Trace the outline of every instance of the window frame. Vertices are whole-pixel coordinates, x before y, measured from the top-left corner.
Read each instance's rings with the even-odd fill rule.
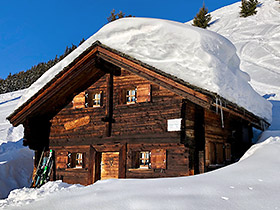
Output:
[[[81,152],[68,152],[68,159],[67,168],[70,169],[84,169],[85,167],[85,161],[84,163],[85,157],[85,153]]]
[[[142,169],[151,169],[151,152],[149,151],[140,151],[139,154],[139,160],[138,158],[139,164],[139,168]]]
[[[127,88],[125,91],[125,104],[136,104],[137,102],[137,87],[133,88]],[[127,100],[130,99],[130,101]],[[134,95],[133,93],[134,90]]]
[[[94,91],[90,90],[85,92],[85,108],[89,108],[94,107],[92,108],[98,107],[102,107],[103,105],[103,91],[96,90]],[[99,97],[97,97],[95,96],[99,95]]]

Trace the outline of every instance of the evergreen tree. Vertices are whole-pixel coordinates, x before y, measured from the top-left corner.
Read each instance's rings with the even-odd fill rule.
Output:
[[[60,61],[75,49],[77,48],[76,46],[72,44],[71,48],[67,46],[64,52],[65,53],[60,56],[56,56],[55,59],[52,59],[47,62],[43,62],[33,66],[28,70],[19,72],[12,75],[11,72],[4,80],[0,78],[0,94],[14,91],[27,88],[34,82],[43,74],[57,63]],[[84,41],[84,39],[80,41],[80,43]]]
[[[78,46],[79,46],[85,41],[84,37],[80,42]]]
[[[126,14],[121,11],[118,12],[120,13],[115,14],[115,10],[114,8],[111,12],[110,16],[107,18],[108,22],[111,22],[118,19],[126,17],[134,17],[131,15],[126,16],[124,15]]]
[[[256,9],[259,3],[258,0],[242,0],[241,2],[241,6],[240,17],[247,17],[253,15],[255,15],[257,13]]]
[[[208,14],[208,10],[209,9],[205,8],[205,4],[203,2],[203,7],[201,8],[200,9],[196,16],[195,18],[194,16],[193,24],[191,25],[195,26],[200,27],[205,29],[206,28],[209,26],[209,22],[210,22],[212,17],[210,16],[212,15]]]

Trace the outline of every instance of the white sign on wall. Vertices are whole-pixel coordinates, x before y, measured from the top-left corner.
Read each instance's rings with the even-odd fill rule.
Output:
[[[181,131],[181,124],[182,118],[177,118],[179,119],[171,119],[167,120],[167,131]]]

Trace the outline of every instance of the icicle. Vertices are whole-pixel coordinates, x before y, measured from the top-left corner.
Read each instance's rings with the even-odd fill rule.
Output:
[[[222,124],[222,128],[224,128],[224,122],[223,113],[222,106],[222,102],[219,98],[220,107],[221,119]]]
[[[218,114],[218,98],[216,96],[216,114]]]

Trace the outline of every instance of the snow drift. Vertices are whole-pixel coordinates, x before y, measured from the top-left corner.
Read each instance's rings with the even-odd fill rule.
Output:
[[[99,181],[92,185],[85,187],[78,185],[68,185],[60,181],[48,183],[39,189],[24,189],[12,191],[8,198],[4,200],[0,200],[0,207],[7,209],[26,209],[30,210],[41,209],[99,209],[97,210],[108,209],[123,210],[128,209],[141,210],[146,209],[153,210],[158,210],[187,209],[191,210],[204,209],[239,209],[253,210],[258,209],[280,209],[280,203],[279,197],[280,189],[280,169],[279,171],[280,159],[279,153],[280,147],[280,132],[278,131],[277,137],[270,137],[259,144],[256,144],[253,149],[249,150],[242,161],[219,170],[200,175],[188,177],[156,179],[144,179],[140,180],[126,179]]]
[[[265,119],[269,122],[271,121],[271,104],[256,93],[249,84],[250,76],[239,69],[240,61],[236,53],[236,49],[230,41],[216,33],[181,23],[165,20],[146,18],[124,18],[107,24],[64,59],[49,70],[30,87],[20,101],[18,107],[20,106],[30,98],[40,89],[55,77],[63,68],[67,66],[79,55],[98,40],[103,44],[135,58],[169,74],[177,77],[191,84],[215,93],[231,101]]]
[[[19,91],[13,92],[0,95],[0,198],[4,198],[8,196],[9,192],[14,189],[29,186],[31,178],[33,167],[33,151],[27,148],[22,146],[23,126],[14,127],[5,119],[14,109],[24,91],[23,89]]]
[[[237,53],[241,60],[241,69],[249,74],[252,80],[250,83],[254,88],[258,92],[262,95],[269,94],[275,99],[280,99],[280,18],[280,8],[279,1],[271,0],[261,0],[257,10],[257,14],[246,18],[241,18],[239,14],[241,2],[236,3],[211,12],[212,22],[209,29],[218,33],[226,37],[234,44],[237,49]]]

